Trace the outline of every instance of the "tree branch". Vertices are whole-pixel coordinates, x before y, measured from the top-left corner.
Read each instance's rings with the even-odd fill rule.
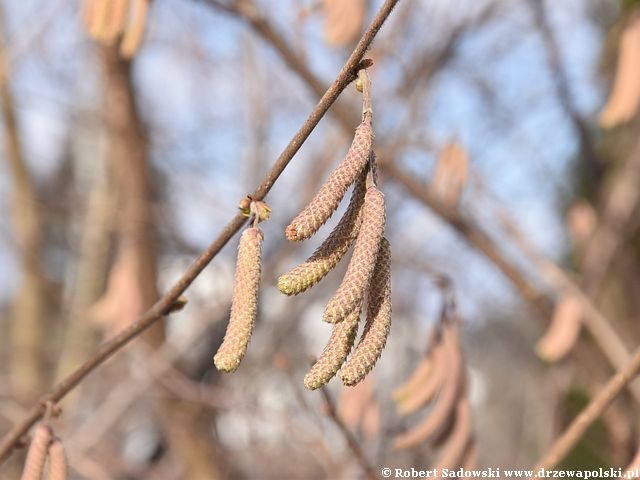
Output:
[[[247,219],[239,212],[211,244],[194,262],[173,287],[136,322],[116,336],[99,347],[94,355],[76,370],[41,397],[40,401],[29,410],[24,418],[0,440],[0,462],[5,460],[22,437],[44,415],[46,402],[57,402],[73,389],[89,374],[106,360],[169,312],[178,298],[226,244],[240,229]],[[259,200],[264,198],[297,152],[341,93],[356,77],[362,58],[382,26],[399,0],[386,0],[365,32],[330,88],[324,94],[300,129],[288,144],[262,182],[252,195],[253,198]]]
[[[562,435],[558,437],[548,452],[534,467],[534,474],[542,468],[547,470],[552,469],[567,455],[589,428],[607,408],[621,391],[633,380],[640,370],[640,348],[636,349],[627,365],[612,377],[602,389],[572,422]]]

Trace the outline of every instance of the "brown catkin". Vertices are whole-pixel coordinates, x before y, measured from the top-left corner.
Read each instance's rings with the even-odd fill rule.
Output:
[[[285,236],[292,241],[302,241],[312,236],[330,217],[338,206],[350,185],[354,183],[367,164],[371,152],[373,137],[373,131],[370,124],[363,122],[358,126],[351,146],[345,158],[332,173],[309,204],[294,219],[285,230]]]
[[[365,293],[369,286],[376,262],[385,226],[385,213],[384,196],[374,185],[367,189],[363,210],[363,222],[356,240],[353,253],[344,278],[334,297],[329,302],[324,313],[324,320],[330,323],[337,323],[341,321],[362,302]]]
[[[360,308],[357,308],[342,322],[334,326],[331,335],[323,352],[304,378],[304,384],[307,389],[314,390],[323,386],[329,382],[336,374],[345,361],[353,346],[357,333],[360,316]]]
[[[42,475],[47,454],[48,449],[52,434],[51,430],[47,425],[41,424],[35,429],[26,458],[21,480],[40,480]]]
[[[55,439],[51,444],[49,448],[49,454],[48,475],[47,480],[66,480],[68,475],[66,457],[62,443],[59,439]]]
[[[241,237],[238,252],[230,319],[223,341],[214,358],[216,369],[227,372],[232,372],[236,370],[246,352],[256,319],[257,313],[258,294],[261,266],[261,246],[263,239],[262,231],[256,227],[245,229]]]
[[[380,244],[380,248],[369,293],[367,313],[367,319],[362,337],[351,357],[345,365],[341,372],[341,378],[344,384],[349,386],[357,384],[371,371],[380,357],[385,345],[389,334],[391,322],[391,283],[390,279],[391,261],[391,252],[389,242],[384,237]]]
[[[338,224],[326,239],[306,261],[278,278],[278,287],[281,292],[287,295],[296,295],[305,291],[317,283],[339,263],[357,237],[362,222],[363,214],[362,210],[366,189],[366,171],[362,171],[356,182],[348,208]]]

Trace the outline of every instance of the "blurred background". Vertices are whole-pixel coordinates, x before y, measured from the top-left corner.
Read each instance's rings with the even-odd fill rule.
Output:
[[[327,391],[371,466],[428,468],[438,456],[439,442],[423,442],[409,449],[394,449],[393,438],[421,422],[430,407],[402,416],[391,393],[409,377],[429,348],[430,331],[440,322],[442,304],[456,299],[479,466],[530,467],[640,341],[640,145],[637,141],[640,128],[640,2],[633,0],[462,0],[406,0],[400,2],[370,48],[376,149],[387,206],[387,235],[393,248],[393,327],[385,352],[363,387],[347,389],[334,379]],[[49,0],[2,1],[0,11],[0,152],[0,434],[8,431],[35,399],[91,355],[98,344],[130,324],[171,286],[237,211],[238,201],[252,192],[338,72],[382,2],[378,0]],[[282,232],[345,154],[361,115],[360,95],[351,84],[321,122],[266,198],[273,215],[264,225],[263,270],[258,322],[246,357],[235,375],[218,374],[211,360],[223,337],[229,313],[237,237],[219,254],[187,292],[188,306],[154,327],[95,372],[61,403],[62,413],[51,425],[66,447],[73,479],[362,478],[362,466],[320,392],[306,391],[301,380],[331,333],[321,314],[345,271],[346,260],[312,291],[290,299],[276,290],[277,277],[307,257],[328,233],[345,207],[312,239],[299,245],[287,242]],[[634,383],[592,428],[563,463],[563,468],[623,467],[637,449],[640,390]],[[2,478],[18,478],[25,457],[22,449],[0,468]]]

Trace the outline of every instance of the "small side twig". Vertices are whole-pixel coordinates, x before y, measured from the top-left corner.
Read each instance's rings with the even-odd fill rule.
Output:
[[[357,461],[365,473],[368,480],[374,480],[378,478],[376,472],[376,471],[366,458],[359,443],[353,434],[337,413],[335,403],[330,395],[325,385],[320,390],[326,403],[328,416],[341,432],[354,456]]]
[[[571,450],[578,442],[593,423],[598,419],[617,396],[636,376],[640,370],[640,347],[634,351],[629,363],[611,378],[601,390],[570,424],[563,434],[558,437],[550,449],[534,468],[534,473],[543,468],[547,470],[553,469]]]

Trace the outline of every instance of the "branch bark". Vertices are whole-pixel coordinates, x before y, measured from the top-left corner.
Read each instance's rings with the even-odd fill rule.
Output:
[[[41,397],[40,401],[29,410],[24,418],[15,425],[0,441],[0,462],[4,461],[10,454],[20,439],[44,415],[46,402],[57,402],[73,389],[90,373],[123,347],[168,313],[179,297],[244,224],[247,219],[238,212],[211,244],[194,262],[173,287],[159,300],[136,322],[98,348],[94,355],[70,375]],[[262,182],[253,194],[253,198],[259,200],[264,198],[297,152],[344,89],[355,79],[364,55],[382,26],[399,0],[386,0],[365,32],[330,88],[326,91],[305,122],[288,144]]]

